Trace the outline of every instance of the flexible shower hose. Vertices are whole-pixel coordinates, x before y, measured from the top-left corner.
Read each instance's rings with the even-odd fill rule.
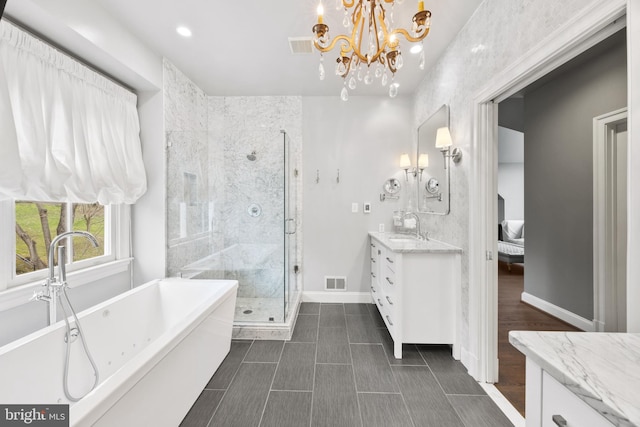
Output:
[[[63,383],[64,392],[67,399],[73,402],[77,402],[96,388],[99,382],[99,372],[85,341],[83,332],[81,326],[74,309],[70,302],[69,298],[66,291],[66,286],[62,286],[62,293],[73,315],[74,320],[78,330],[78,334],[81,340],[85,352],[95,374],[95,381],[90,390],[83,395],[79,397],[72,396],[69,390],[68,385],[69,366],[71,342],[71,327],[69,323],[68,316],[63,303],[62,299],[59,294],[60,303],[64,316],[67,331],[66,350],[64,370]]]

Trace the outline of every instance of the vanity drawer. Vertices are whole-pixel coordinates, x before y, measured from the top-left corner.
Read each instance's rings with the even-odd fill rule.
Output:
[[[396,255],[394,252],[390,251],[385,251],[383,255],[384,264],[386,264],[389,269],[395,272],[396,270]]]
[[[380,285],[381,290],[383,290],[385,294],[390,295],[394,295],[398,286],[398,282],[397,277],[394,271],[393,271],[388,268],[385,268],[380,272],[380,276],[378,282]]]
[[[566,427],[613,427],[613,425],[599,413],[567,388],[546,372],[543,372],[542,383],[542,421],[541,425],[544,427],[555,427],[563,425],[562,420],[566,421]]]

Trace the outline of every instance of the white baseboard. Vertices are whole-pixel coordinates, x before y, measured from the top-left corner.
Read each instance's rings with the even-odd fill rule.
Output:
[[[304,291],[302,302],[309,302],[332,303],[372,303],[370,292],[345,292],[337,291],[333,292],[313,291]]]
[[[521,300],[526,303],[555,317],[580,329],[587,332],[595,332],[595,327],[594,322],[577,315],[567,310],[530,294],[523,292],[521,295]]]

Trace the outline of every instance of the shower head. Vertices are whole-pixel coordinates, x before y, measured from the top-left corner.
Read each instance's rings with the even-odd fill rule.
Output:
[[[247,159],[250,161],[255,161],[257,157],[256,156],[256,152],[254,149],[248,156],[247,154]]]

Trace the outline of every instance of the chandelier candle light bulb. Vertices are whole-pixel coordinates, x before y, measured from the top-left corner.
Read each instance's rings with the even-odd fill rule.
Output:
[[[358,80],[362,80],[363,72],[362,67],[381,67],[385,72],[379,72],[375,68],[373,75],[377,78],[381,78],[382,86],[386,84],[386,69],[390,70],[392,79],[403,64],[399,35],[403,36],[408,42],[413,43],[421,42],[429,33],[431,12],[424,9],[424,1],[418,1],[418,11],[413,17],[412,22],[411,33],[403,28],[395,28],[393,20],[393,7],[396,3],[401,4],[400,0],[337,0],[336,8],[344,7],[345,13],[344,23],[347,31],[351,29],[349,34],[341,34],[330,40],[329,33],[329,26],[324,23],[324,9],[321,2],[317,9],[318,17],[317,24],[313,26],[314,40],[314,46],[322,53],[330,51],[340,42],[340,53],[337,59],[336,74],[346,80],[352,70],[358,69],[357,76]],[[393,82],[389,91],[389,97],[396,97],[398,90],[399,84]],[[374,78],[367,69],[365,84],[370,84]],[[391,9],[388,17],[385,7],[391,4]],[[421,56],[420,69],[424,67]],[[363,38],[365,42],[363,47]]]

